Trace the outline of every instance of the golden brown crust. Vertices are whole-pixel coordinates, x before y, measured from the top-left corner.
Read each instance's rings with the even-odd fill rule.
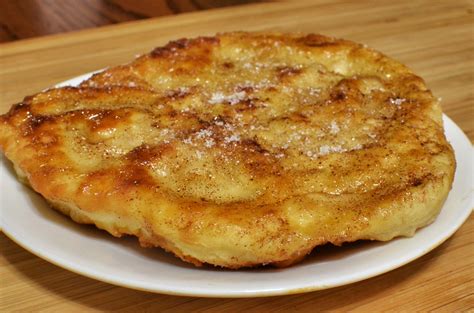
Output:
[[[440,107],[422,80],[403,65],[375,51],[351,42],[313,34],[247,33],[231,33],[208,37],[177,40],[155,50],[129,64],[112,68],[95,75],[78,86],[51,89],[27,98],[0,118],[0,147],[26,177],[31,186],[61,211],[82,223],[93,223],[115,235],[130,234],[138,236],[143,246],[159,246],[196,265],[207,263],[232,268],[270,263],[285,266],[300,260],[316,246],[328,242],[340,244],[361,239],[388,240],[396,236],[408,236],[435,218],[451,187],[455,165],[453,152],[443,133]]]

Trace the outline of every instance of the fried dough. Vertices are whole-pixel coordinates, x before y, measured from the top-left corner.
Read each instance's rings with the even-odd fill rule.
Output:
[[[0,118],[0,147],[23,179],[55,208],[80,223],[93,224],[115,236],[134,235],[144,247],[162,247],[184,260],[199,266],[205,263],[233,269],[268,264],[287,266],[302,259],[317,246],[329,243],[337,245],[358,240],[389,240],[398,236],[412,236],[417,229],[430,223],[436,218],[451,187],[455,168],[454,153],[443,132],[441,107],[423,81],[404,65],[374,50],[352,42],[313,34],[253,33],[236,32],[174,41],[126,64],[104,70],[76,87],[53,88],[28,97]]]

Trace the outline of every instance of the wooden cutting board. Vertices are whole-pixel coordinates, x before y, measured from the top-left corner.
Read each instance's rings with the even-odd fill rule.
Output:
[[[4,112],[14,103],[22,100],[25,95],[32,94],[56,83],[83,73],[128,61],[136,55],[147,51],[172,39],[236,30],[267,30],[317,32],[365,43],[405,63],[425,79],[435,95],[442,98],[443,111],[462,128],[472,141],[474,136],[473,74],[474,70],[473,11],[472,1],[372,1],[318,0],[255,4],[154,19],[11,43],[0,45],[0,113]],[[474,223],[471,216],[456,234],[438,248],[417,260],[389,273],[361,282],[333,289],[298,295],[253,299],[206,299],[160,295],[122,288],[83,277],[55,266],[25,251],[2,234],[0,238],[0,312],[34,310],[71,312],[115,310],[130,311],[203,312],[280,311],[353,310],[367,312],[386,310],[426,311],[431,310],[450,311],[474,309],[474,269],[473,239]]]

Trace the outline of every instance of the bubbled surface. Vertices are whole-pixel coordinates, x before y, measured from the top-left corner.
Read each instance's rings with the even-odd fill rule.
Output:
[[[80,86],[51,89],[27,98],[0,119],[0,146],[33,187],[57,208],[81,223],[93,223],[115,235],[136,234],[143,246],[160,246],[197,265],[203,262],[233,268],[270,263],[287,265],[300,259],[317,245],[365,239],[387,240],[400,235],[412,235],[416,229],[432,221],[437,214],[451,186],[455,164],[453,153],[444,136],[439,105],[422,80],[403,65],[373,50],[351,42],[317,35],[266,33],[231,33],[208,37],[178,40],[138,58],[129,64],[108,69],[83,82]]]

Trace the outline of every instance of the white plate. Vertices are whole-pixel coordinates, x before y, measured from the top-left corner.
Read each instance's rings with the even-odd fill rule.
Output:
[[[342,248],[322,247],[301,263],[286,269],[276,269],[270,268],[233,271],[216,269],[208,267],[196,268],[183,262],[159,249],[142,249],[135,238],[117,239],[91,226],[79,225],[48,207],[41,197],[17,181],[9,163],[3,157],[0,166],[1,174],[1,224],[6,235],[27,250],[48,261],[71,271],[99,280],[126,287],[154,292],[178,295],[217,297],[252,297],[298,293],[334,287],[366,279],[397,268],[425,254],[439,245],[452,235],[470,215],[474,204],[473,189],[473,150],[470,142],[461,130],[448,118],[444,116],[446,134],[456,153],[457,167],[453,188],[437,220],[432,224],[420,230],[411,238],[401,238],[385,243],[365,242],[346,245]],[[66,82],[60,85],[76,85],[91,74],[87,74]]]

